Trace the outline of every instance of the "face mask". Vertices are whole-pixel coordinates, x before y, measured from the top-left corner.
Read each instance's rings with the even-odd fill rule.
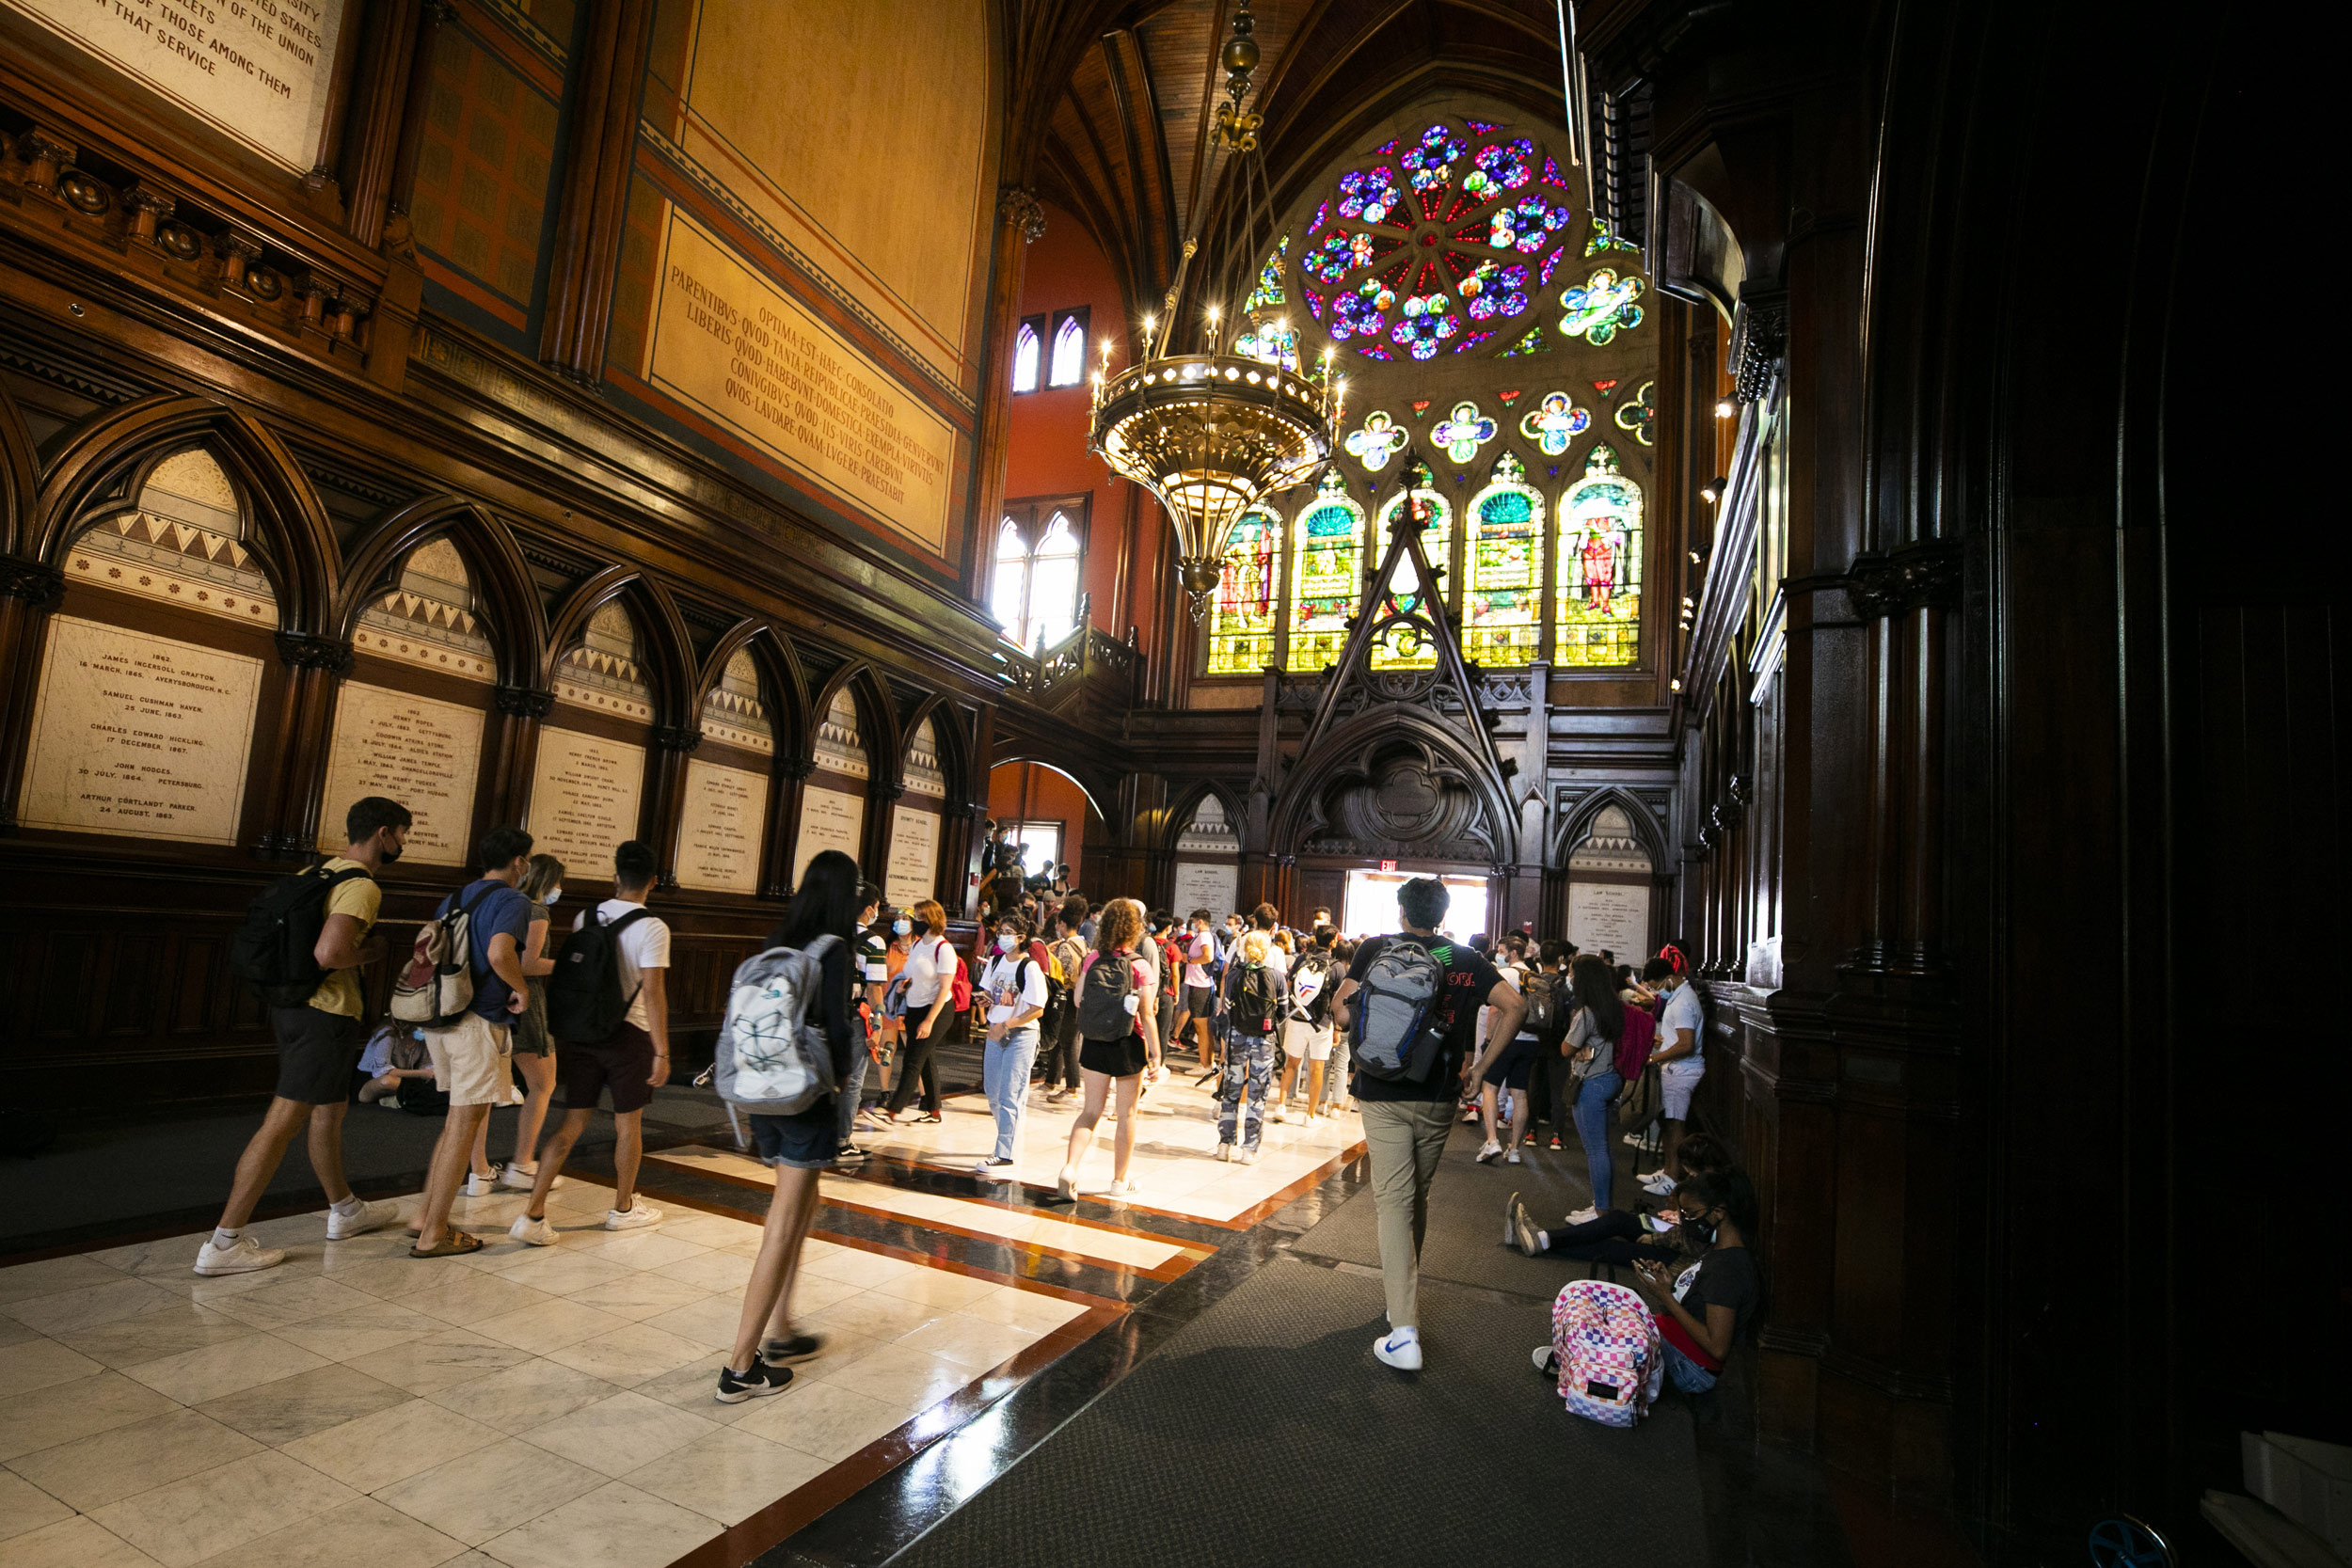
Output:
[[[559,886],[550,890],[544,895],[542,902],[546,905],[551,907],[560,901],[564,890]]]
[[[397,862],[404,852],[405,846],[395,843],[387,847],[379,855],[379,863],[387,864]]]
[[[897,920],[892,927],[894,934],[904,935],[911,933],[912,929],[911,922],[904,920]]]
[[[1017,939],[1010,935],[1000,935],[996,940],[996,946],[1000,952],[1009,953],[1015,947]]]
[[[1718,1228],[1716,1223],[1700,1219],[1687,1212],[1680,1221],[1681,1228],[1693,1240],[1703,1244],[1711,1245],[1715,1240]]]

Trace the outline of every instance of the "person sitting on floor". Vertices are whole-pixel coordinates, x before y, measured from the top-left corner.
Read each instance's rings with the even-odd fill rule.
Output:
[[[433,1075],[428,1050],[408,1026],[387,1024],[378,1028],[359,1061],[358,1071],[365,1077],[358,1091],[358,1100],[364,1104],[385,1102],[395,1108],[402,1084],[408,1079],[430,1079]]]

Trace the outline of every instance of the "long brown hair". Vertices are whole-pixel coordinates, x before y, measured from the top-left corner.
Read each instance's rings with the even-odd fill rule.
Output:
[[[1624,1022],[1624,1005],[1620,997],[1616,979],[1607,965],[1597,955],[1579,955],[1572,968],[1571,980],[1572,989],[1579,1004],[1590,1011],[1595,1027],[1605,1041],[1613,1044],[1622,1037]]]
[[[1140,905],[1133,899],[1115,898],[1097,912],[1096,951],[1106,956],[1136,942],[1142,931],[1142,912]]]

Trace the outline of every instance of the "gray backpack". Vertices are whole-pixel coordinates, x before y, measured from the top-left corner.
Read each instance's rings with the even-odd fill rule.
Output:
[[[726,1013],[718,1036],[714,1064],[715,1090],[723,1100],[760,1114],[791,1116],[837,1089],[837,1081],[822,1024],[808,1018],[820,984],[822,956],[837,938],[821,934],[805,948],[771,947],[743,961],[734,974]]]
[[[1441,958],[1415,939],[1398,934],[1388,938],[1370,962],[1353,1004],[1352,1061],[1359,1071],[1373,1079],[1420,1083],[1427,1078],[1445,1043],[1444,1032],[1434,1020],[1446,973]],[[1440,943],[1437,952],[1450,957],[1450,946]]]

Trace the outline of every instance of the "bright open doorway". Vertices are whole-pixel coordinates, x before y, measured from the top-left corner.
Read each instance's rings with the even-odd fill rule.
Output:
[[[1425,874],[1377,870],[1349,870],[1340,919],[1343,933],[1353,938],[1392,932],[1400,927],[1395,891],[1406,881]],[[1452,898],[1441,932],[1462,942],[1487,929],[1489,882],[1483,877],[1465,875],[1440,875]]]

